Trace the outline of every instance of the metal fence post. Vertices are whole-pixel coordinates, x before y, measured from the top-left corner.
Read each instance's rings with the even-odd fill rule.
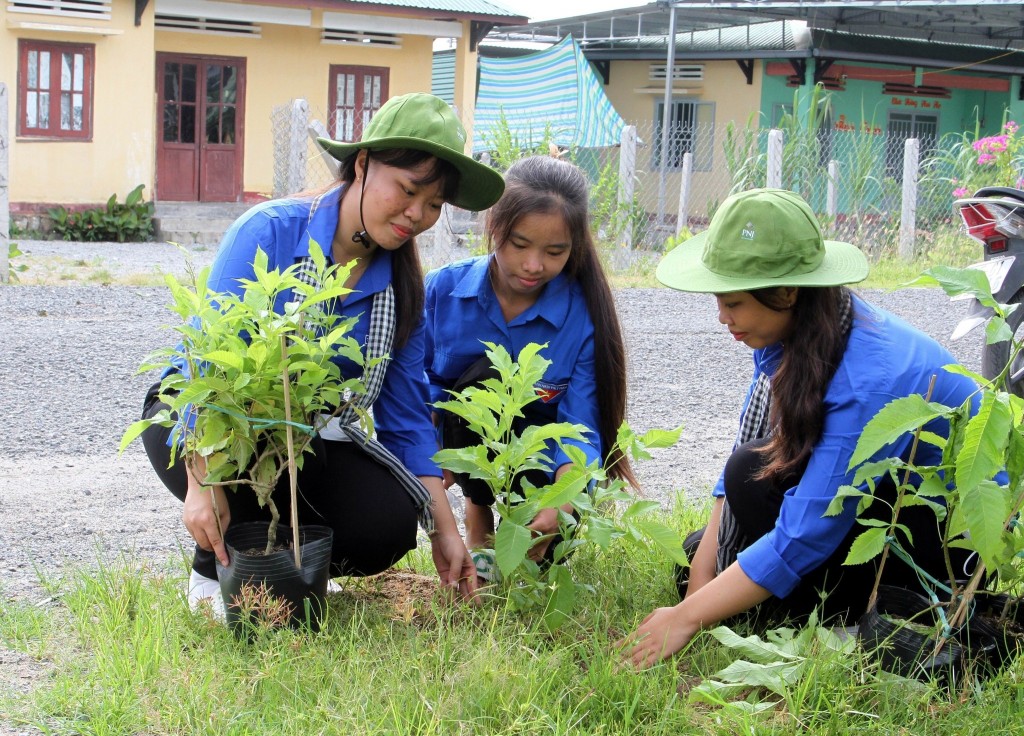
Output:
[[[689,200],[692,183],[693,157],[692,152],[686,152],[683,157],[681,175],[679,200],[677,213],[676,236],[680,235],[683,230],[688,228],[688,212]]]
[[[781,188],[782,182],[782,175],[784,136],[783,131],[777,129],[772,129],[768,134],[767,166],[766,187],[771,188]]]
[[[619,213],[631,213],[633,205],[635,186],[637,131],[635,126],[625,126],[622,131],[620,137],[618,208]],[[633,229],[628,221],[621,235],[620,242],[623,248],[629,249],[633,247]]]
[[[905,260],[913,259],[916,229],[917,187],[920,143],[918,139],[910,138],[905,141],[903,173],[901,215],[898,252],[900,257]]]
[[[838,190],[837,183],[839,180],[839,162],[833,159],[829,161],[828,170],[826,201],[826,213],[831,218],[837,217],[838,209]]]
[[[9,162],[8,133],[8,107],[9,101],[6,83],[0,82],[0,282],[5,283],[9,280],[9,196],[8,173]]]

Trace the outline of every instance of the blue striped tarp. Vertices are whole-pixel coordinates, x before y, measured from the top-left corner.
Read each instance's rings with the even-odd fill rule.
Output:
[[[479,153],[496,148],[495,143],[502,134],[500,120],[503,114],[513,139],[520,149],[535,148],[543,143],[546,135],[561,147],[600,147],[618,144],[624,122],[605,95],[600,81],[573,38],[567,35],[563,40],[545,51],[513,58],[480,58],[480,77],[473,124],[473,152]]]

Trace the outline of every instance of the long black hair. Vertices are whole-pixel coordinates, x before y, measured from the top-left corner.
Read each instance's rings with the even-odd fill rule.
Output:
[[[611,289],[600,262],[589,225],[588,205],[589,187],[585,174],[575,165],[549,156],[533,156],[521,159],[512,165],[505,174],[505,193],[489,212],[487,223],[488,248],[492,251],[502,247],[509,239],[517,220],[524,215],[536,213],[559,213],[563,219],[571,236],[571,246],[564,272],[580,285],[594,329],[597,396],[600,420],[598,430],[602,445],[608,453],[610,473],[638,486],[627,457],[615,445],[618,430],[625,418],[627,393],[625,347]]]
[[[767,460],[758,477],[775,481],[793,473],[801,472],[823,430],[825,418],[824,397],[844,354],[848,339],[848,331],[844,329],[842,315],[851,298],[851,292],[846,286],[804,287],[799,289],[795,303],[790,308],[782,294],[783,287],[762,289],[749,292],[758,302],[775,311],[791,310],[793,319],[785,341],[782,360],[771,382],[771,409],[773,434],[762,449]]]
[[[422,318],[424,302],[424,281],[422,267],[414,238],[411,239],[392,252],[392,277],[396,307],[396,327],[394,345],[396,349],[404,345]],[[442,180],[442,198],[447,202],[455,197],[459,184],[459,172],[453,165],[424,151],[413,149],[387,149],[383,150],[368,150],[364,179],[371,160],[394,168],[411,169],[432,158],[434,163],[427,175],[412,182],[422,186]],[[342,160],[339,177],[341,182],[351,185],[355,181],[358,152]]]

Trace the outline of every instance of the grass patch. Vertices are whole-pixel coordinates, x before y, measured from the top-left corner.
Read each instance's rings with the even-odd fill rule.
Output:
[[[496,597],[480,608],[447,605],[433,598],[433,574],[427,550],[421,547],[399,569],[374,578],[346,580],[344,592],[329,597],[330,615],[320,635],[285,630],[261,632],[250,644],[239,643],[225,628],[188,609],[183,599],[184,573],[162,574],[130,560],[70,572],[57,606],[45,611],[8,601],[0,604],[0,643],[47,664],[47,674],[27,693],[0,693],[0,715],[13,724],[33,725],[52,734],[183,733],[496,734],[887,733],[1010,733],[1019,721],[1024,673],[1019,662],[982,686],[950,694],[927,685],[879,674],[861,654],[816,653],[810,673],[778,696],[754,689],[726,705],[690,700],[690,689],[728,664],[730,654],[709,635],[699,635],[674,661],[640,673],[621,667],[612,643],[655,606],[674,602],[670,567],[651,553],[618,551],[598,557],[579,555],[570,563],[574,574],[597,590],[581,604],[578,616],[555,634],[544,630],[537,619],[514,614]],[[680,503],[671,523],[689,530],[707,511]],[[743,704],[769,698],[776,704],[758,715]]]

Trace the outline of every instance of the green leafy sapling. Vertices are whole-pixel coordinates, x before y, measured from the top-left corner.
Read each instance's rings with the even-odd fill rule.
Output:
[[[269,270],[267,253],[256,251],[253,279],[241,281],[242,294],[213,292],[208,286],[209,267],[194,275],[189,285],[168,276],[166,282],[173,298],[170,307],[183,321],[176,329],[182,340],[177,347],[158,350],[147,358],[138,372],[173,369],[161,380],[160,398],[169,408],[129,426],[122,439],[121,452],[149,426],[173,427],[171,462],[182,460],[206,489],[218,484],[235,489],[247,485],[271,514],[267,551],[272,549],[280,516],[272,494],[284,471],[289,470],[293,495],[297,473],[325,416],[339,413],[365,390],[361,380],[343,378],[336,360],[345,359],[364,366],[364,355],[349,333],[357,318],[342,319],[324,308],[352,291],[344,285],[353,265],[329,264],[318,244],[311,240],[309,248],[318,286],[311,286],[297,276],[297,267]],[[274,311],[275,301],[287,292],[306,297],[287,302],[281,314]],[[294,548],[298,556],[297,502],[292,497]],[[369,416],[358,410],[363,425],[369,427]]]
[[[883,407],[866,425],[851,459],[850,469],[855,471],[853,485],[843,487],[830,506],[829,513],[839,513],[846,498],[857,498],[859,515],[876,500],[872,495],[878,477],[889,476],[897,483],[897,499],[887,520],[857,518],[859,523],[869,528],[856,538],[846,563],[859,564],[880,556],[884,559],[892,547],[904,555],[910,538],[906,527],[899,524],[899,510],[911,505],[924,505],[934,510],[937,522],[945,522],[943,542],[948,580],[939,582],[953,587],[949,625],[953,629],[963,621],[975,592],[988,573],[996,573],[999,589],[1010,590],[1023,579],[1020,554],[1024,553],[1024,538],[1018,520],[1024,501],[1024,399],[1005,390],[1009,366],[991,380],[955,364],[944,369],[971,377],[979,386],[978,411],[972,415],[971,399],[958,406],[947,406],[916,394],[897,399]],[[949,295],[970,294],[994,312],[986,331],[988,344],[1011,340],[1011,364],[1024,346],[1014,338],[1005,320],[1017,306],[997,303],[984,274],[975,269],[930,268],[910,285],[941,286]],[[907,460],[894,457],[868,462],[906,433],[915,433],[915,442],[927,442],[943,450],[940,464],[917,465],[913,450]],[[958,589],[949,550],[960,547],[977,553],[981,562],[963,589]],[[950,422],[948,439],[927,431],[924,427],[937,418]]]
[[[542,610],[545,623],[554,630],[570,616],[581,588],[561,562],[574,550],[589,544],[606,550],[617,540],[658,546],[676,562],[687,563],[678,534],[651,516],[658,504],[652,501],[637,501],[627,490],[627,484],[611,474],[612,467],[587,462],[584,452],[569,442],[585,440],[585,426],[562,422],[530,426],[517,433],[513,427],[528,405],[538,399],[535,387],[551,363],[540,354],[545,345],[529,344],[521,350],[515,362],[503,346],[484,343],[496,375],[453,395],[451,400],[436,403],[436,407],[460,417],[480,439],[479,445],[439,451],[434,457],[443,468],[486,482],[494,495],[500,522],[495,535],[495,558],[513,605],[519,610]],[[529,557],[530,548],[540,541],[528,526],[543,509],[558,509],[560,539],[553,551],[554,564],[544,569]],[[653,430],[639,436],[624,424],[618,432],[616,447],[633,459],[649,458],[648,449],[670,447],[678,441],[680,430]],[[553,482],[538,488],[520,479],[519,474],[527,470],[554,471],[545,453],[554,442],[572,461],[571,467]],[[561,508],[570,504],[576,516]],[[611,510],[624,506],[617,516]]]

